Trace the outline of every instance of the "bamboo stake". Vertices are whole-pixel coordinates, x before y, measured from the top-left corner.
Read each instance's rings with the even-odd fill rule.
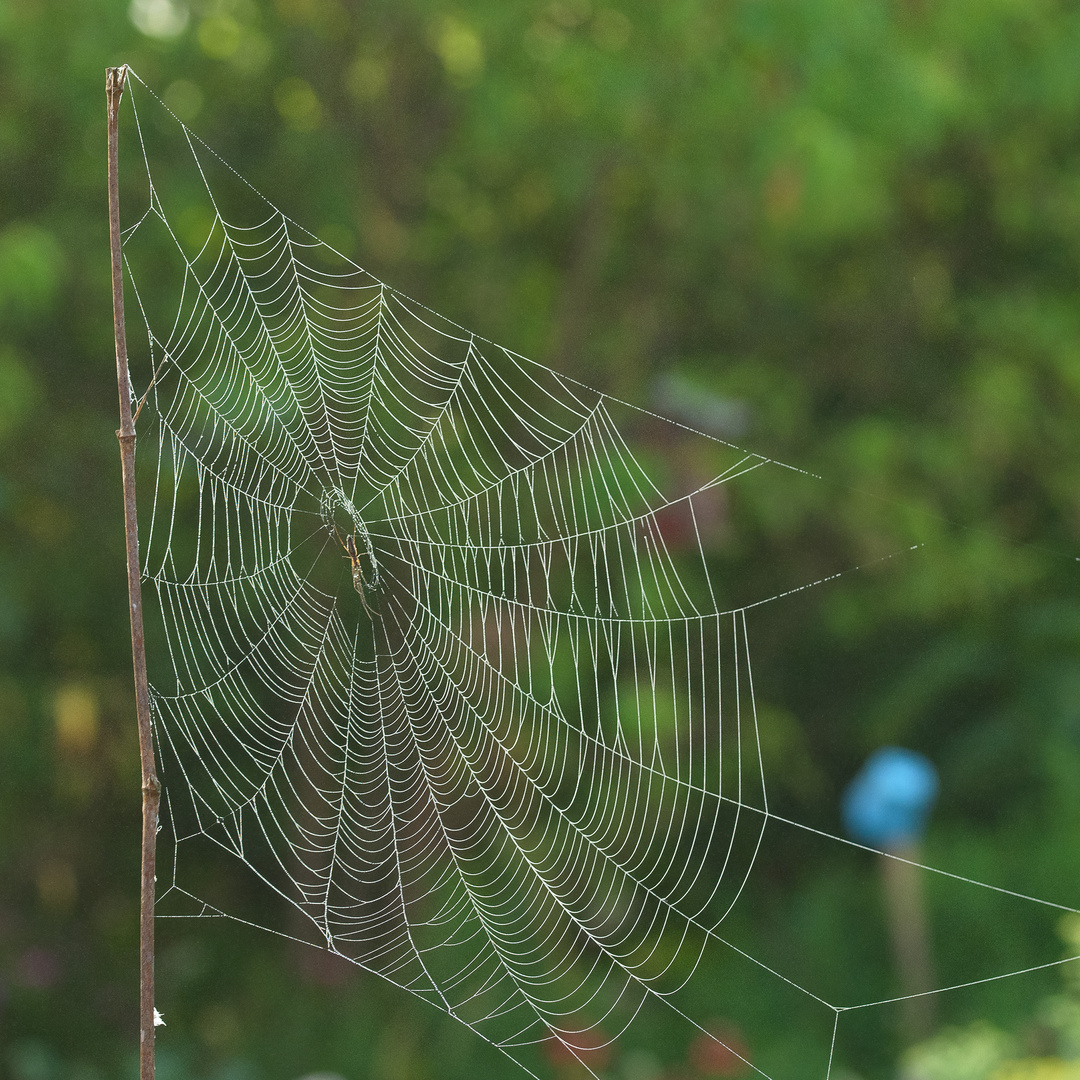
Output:
[[[909,840],[891,847],[881,857],[880,861],[889,929],[902,992],[905,996],[900,1002],[901,1031],[906,1043],[913,1044],[927,1039],[933,1032],[935,1021],[935,1008],[933,962],[922,883],[920,850],[916,841]]]
[[[134,466],[135,452],[135,431],[132,413],[124,312],[118,176],[118,111],[127,75],[127,66],[107,69],[108,141],[108,183],[114,329],[121,425],[116,434],[120,444],[124,497],[127,563],[133,663],[142,776],[142,859],[140,913],[140,1080],[153,1080],[155,1069],[154,1047],[155,1027],[154,990],[154,912],[156,845],[160,788],[155,767],[148,687],[138,547]]]

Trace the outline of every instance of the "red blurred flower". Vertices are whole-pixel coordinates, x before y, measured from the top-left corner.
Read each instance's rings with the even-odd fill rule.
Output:
[[[56,953],[50,950],[30,946],[19,957],[17,963],[17,973],[19,981],[25,986],[34,989],[48,989],[57,983],[61,976],[61,963]]]
[[[700,1034],[691,1045],[688,1052],[688,1062],[701,1074],[708,1077],[736,1077],[748,1070],[750,1058],[749,1047],[736,1025],[726,1020],[717,1020],[708,1025],[708,1033]]]
[[[611,1061],[613,1044],[605,1032],[600,1027],[592,1027],[580,1031],[562,1032],[558,1035],[552,1034],[545,1044],[545,1054],[553,1066],[560,1072],[574,1072],[583,1064],[595,1072],[605,1069]]]

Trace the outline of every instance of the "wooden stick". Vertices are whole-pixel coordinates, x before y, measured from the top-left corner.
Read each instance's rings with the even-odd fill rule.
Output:
[[[153,1080],[155,1071],[154,1045],[155,1029],[154,988],[154,914],[156,843],[160,789],[155,767],[146,660],[137,530],[135,475],[135,430],[132,415],[124,311],[118,175],[118,111],[127,75],[127,67],[107,68],[108,144],[108,187],[115,345],[121,425],[116,434],[120,445],[124,498],[128,582],[133,662],[142,775],[142,856],[140,922],[140,1080]]]
[[[900,1024],[902,1036],[907,1044],[923,1041],[933,1033],[935,1021],[934,974],[922,882],[923,870],[917,865],[921,860],[917,841],[909,841],[890,847],[880,860],[889,928],[902,994],[907,995],[900,1003]]]

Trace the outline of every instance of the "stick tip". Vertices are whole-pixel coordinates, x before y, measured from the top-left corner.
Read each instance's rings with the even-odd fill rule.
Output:
[[[107,89],[118,93],[123,91],[128,72],[128,64],[117,67],[110,67],[106,69],[106,83]]]

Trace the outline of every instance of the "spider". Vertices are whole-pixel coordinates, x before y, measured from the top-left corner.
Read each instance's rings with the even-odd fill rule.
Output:
[[[372,612],[367,605],[364,586],[364,577],[356,545],[354,534],[350,534],[343,539],[335,524],[334,531],[337,539],[344,549],[351,565],[353,585],[360,597],[361,602],[369,618],[373,618]]]

